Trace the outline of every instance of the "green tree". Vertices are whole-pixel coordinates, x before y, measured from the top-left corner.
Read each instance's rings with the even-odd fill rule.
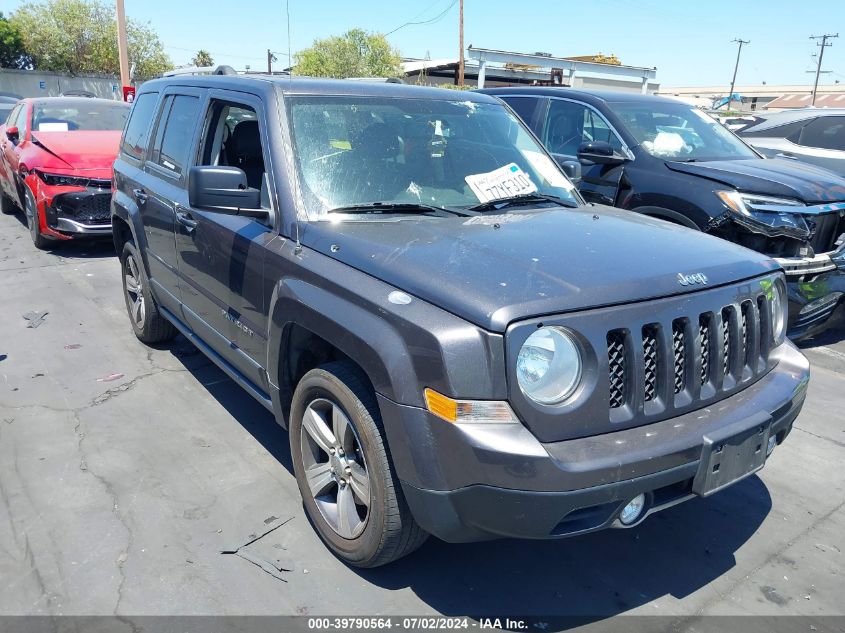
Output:
[[[199,67],[207,67],[215,65],[213,59],[209,52],[203,49],[200,49],[195,56],[192,61],[193,65]]]
[[[0,67],[8,68],[27,69],[32,69],[32,59],[26,52],[20,32],[16,26],[12,23],[0,11]]]
[[[361,29],[352,29],[342,35],[315,40],[312,46],[295,54],[294,73],[301,75],[338,78],[359,77],[396,77],[402,75],[401,58],[398,50],[391,46],[383,34],[369,33]]]
[[[26,49],[39,69],[77,74],[86,73],[118,74],[117,24],[113,5],[97,0],[44,0],[24,4],[11,16],[10,21],[20,32]],[[135,67],[135,78],[154,77],[172,68],[172,63],[166,54],[156,33],[148,24],[127,19],[127,43],[130,68]]]

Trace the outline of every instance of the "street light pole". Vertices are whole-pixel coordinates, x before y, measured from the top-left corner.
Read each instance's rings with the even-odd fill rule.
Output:
[[[821,43],[819,43],[820,49],[812,94],[812,100],[811,105],[815,106],[818,83],[821,70],[824,51],[826,47],[832,46],[832,43],[828,44],[826,39],[833,38],[838,38],[838,33],[836,34],[827,34],[819,36],[811,36],[810,39],[822,39]]]
[[[128,57],[127,48],[126,25],[124,5],[124,0],[116,0],[116,12],[118,36],[118,48],[121,86],[130,86],[130,78]]]
[[[463,0],[459,0],[459,55],[458,76],[458,80],[457,82],[458,86],[464,86],[465,82],[465,70],[464,47],[464,4]]]
[[[739,39],[735,39],[731,41],[734,43],[738,43],[738,49],[733,77],[731,83],[727,106],[728,112],[731,108],[731,105],[734,92],[735,82],[738,70],[738,66],[742,47],[744,44],[748,44],[751,42],[745,40]]]

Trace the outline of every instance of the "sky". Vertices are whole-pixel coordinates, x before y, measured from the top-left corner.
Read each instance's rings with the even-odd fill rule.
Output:
[[[626,0],[465,0],[465,45],[531,53],[541,51],[560,56],[615,54],[623,64],[657,68],[657,77],[662,86],[730,85],[737,49],[732,39],[751,40],[743,49],[736,84],[812,84],[817,48],[810,35],[842,32],[824,52],[822,83],[845,82],[845,0]],[[281,65],[287,65],[288,37],[285,0],[124,0],[127,16],[152,24],[176,65],[188,63],[198,49],[208,49],[216,63],[226,63],[240,70],[248,64],[254,69],[266,69],[266,49],[274,51]],[[338,34],[355,27],[389,34],[388,39],[405,57],[456,57],[458,49],[458,0],[423,0],[401,2],[377,0],[289,0],[291,45],[292,52],[308,47],[316,39]],[[12,12],[23,0],[2,0],[2,10]]]

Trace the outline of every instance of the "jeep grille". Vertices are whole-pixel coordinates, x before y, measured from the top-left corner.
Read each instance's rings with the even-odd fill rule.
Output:
[[[709,389],[709,397],[720,391],[732,389],[739,383],[765,371],[769,347],[768,308],[765,294],[749,300],[689,318],[676,318],[671,323],[671,333],[659,323],[646,323],[638,330],[621,329],[608,332],[607,347],[609,367],[609,407],[614,410],[628,405],[634,408],[661,406],[669,398],[703,399],[703,391]],[[635,345],[642,347],[642,355],[632,353]],[[631,340],[637,333],[640,340]]]

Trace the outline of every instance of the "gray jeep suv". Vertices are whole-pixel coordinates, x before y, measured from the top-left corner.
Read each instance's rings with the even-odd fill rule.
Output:
[[[762,468],[771,450],[787,436],[805,398],[809,363],[785,337],[785,287],[783,272],[769,258],[685,228],[600,205],[586,205],[535,137],[503,103],[490,96],[383,83],[224,76],[172,78],[145,83],[137,96],[114,169],[113,223],[128,314],[136,336],[146,343],[162,342],[181,332],[272,413],[289,434],[293,466],[308,516],[328,547],[349,564],[376,567],[411,552],[430,534],[455,542],[502,537],[558,538],[610,527],[633,527],[651,513],[695,496],[707,496]]]

